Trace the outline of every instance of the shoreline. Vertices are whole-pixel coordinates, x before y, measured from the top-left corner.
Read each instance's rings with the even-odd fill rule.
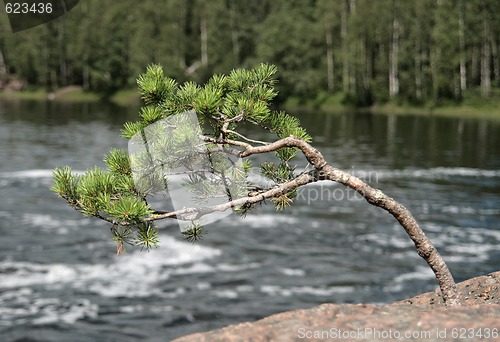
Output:
[[[34,89],[19,91],[0,91],[0,100],[13,101],[20,101],[24,100],[31,101],[38,101],[71,102],[86,102],[90,103],[103,102],[111,102],[121,106],[135,105],[140,106],[140,98],[136,89],[126,89],[120,90],[108,97],[105,97],[101,94],[85,90],[80,86],[68,86],[58,89],[52,93],[43,89]]]
[[[369,107],[356,107],[341,105],[310,105],[306,104],[302,105],[292,104],[285,103],[282,108],[291,113],[299,111],[310,111],[314,110],[324,112],[331,112],[335,113],[346,112],[360,112],[369,113],[375,115],[415,116],[432,117],[444,117],[470,119],[481,119],[496,120],[500,121],[500,104],[497,108],[490,107],[478,108],[467,105],[439,106],[431,108],[430,107],[404,106],[391,103],[381,104],[376,104]]]
[[[295,98],[288,99],[280,106],[289,112],[320,110],[324,112],[365,112],[377,115],[422,116],[451,117],[455,118],[500,120],[500,99],[489,98],[482,103],[477,99],[466,101],[462,104],[451,104],[434,106],[424,105],[420,106],[404,105],[393,103],[375,104],[368,107],[358,107],[342,104],[339,96],[320,103],[309,101],[300,104]],[[136,89],[126,89],[120,90],[108,97],[94,92],[86,91],[80,86],[67,86],[51,92],[41,89],[33,89],[21,91],[0,91],[0,100],[13,101],[27,100],[32,101],[77,102],[111,102],[121,106],[140,105],[140,98]]]

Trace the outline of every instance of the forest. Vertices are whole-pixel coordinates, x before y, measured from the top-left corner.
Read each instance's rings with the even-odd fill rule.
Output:
[[[414,104],[438,103],[444,101],[459,102],[466,97],[492,97],[500,86],[500,21],[495,19],[495,14],[500,12],[500,2],[493,0],[422,0],[416,1],[394,0],[221,0],[205,1],[195,0],[141,1],[123,0],[104,3],[99,0],[82,0],[71,12],[49,23],[15,34],[11,32],[7,16],[0,16],[0,79],[16,78],[25,81],[29,87],[41,87],[52,90],[69,85],[80,85],[85,89],[105,95],[134,86],[136,77],[151,63],[162,64],[169,76],[181,82],[189,80],[203,82],[214,73],[225,73],[236,67],[252,67],[262,62],[278,65],[280,100],[293,97],[303,101],[338,96],[345,103],[362,106],[391,101]]]

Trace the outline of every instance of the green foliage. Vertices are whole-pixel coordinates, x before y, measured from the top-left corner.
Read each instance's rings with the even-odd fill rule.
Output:
[[[141,219],[149,215],[151,212],[148,205],[141,199],[134,197],[123,197],[116,200],[112,201],[108,199],[107,204],[105,208],[105,212],[115,218],[124,222],[131,223],[136,223],[141,222]]]
[[[146,127],[146,125],[145,127],[146,122],[128,122],[126,123],[125,123],[123,128],[121,132],[122,137],[128,139],[132,138],[135,134],[139,132]]]
[[[78,194],[77,190],[78,184],[78,177],[74,174],[69,166],[66,166],[62,168],[56,168],[54,171],[54,184],[51,190],[60,196],[66,199],[71,205],[75,205],[78,198]]]
[[[104,160],[107,166],[109,167],[110,171],[116,174],[121,175],[127,176],[131,175],[130,161],[128,155],[127,151],[120,149],[112,149],[105,158]]]
[[[158,231],[151,222],[147,222],[139,225],[138,233],[135,241],[138,246],[141,246],[141,249],[145,248],[148,250],[153,247],[157,247],[159,243]]]
[[[500,2],[491,0],[421,0],[417,1],[385,0],[305,1],[289,0],[225,1],[144,0],[139,3],[131,0],[116,1],[104,8],[100,0],[86,0],[63,17],[17,35],[8,31],[8,17],[0,18],[0,23],[5,30],[0,31],[0,47],[8,73],[0,76],[3,80],[13,74],[33,85],[53,89],[72,84],[108,95],[119,89],[134,86],[135,77],[150,63],[154,61],[152,78],[138,80],[145,103],[154,104],[167,99],[171,114],[195,108],[198,112],[207,111],[218,105],[198,97],[198,102],[186,101],[197,91],[189,85],[179,99],[168,95],[178,83],[188,80],[204,83],[212,73],[226,73],[236,66],[250,66],[266,61],[279,67],[279,102],[294,97],[302,103],[315,98],[321,92],[343,97],[345,104],[365,106],[390,100],[389,87],[393,43],[397,32],[399,93],[396,100],[422,104],[431,101],[463,99],[464,91],[484,90],[477,96],[489,96],[488,83],[493,88],[500,88],[499,64],[500,24],[493,14],[500,12]],[[252,82],[275,79],[270,65],[268,70],[261,69]],[[266,88],[258,87],[260,100],[269,101],[276,95],[269,92],[273,84]],[[214,87],[225,93],[229,83],[223,78],[211,80]],[[251,70],[239,70],[233,79],[249,79]],[[243,92],[243,83],[233,83],[230,91]],[[241,107],[248,109],[249,103],[241,103]],[[465,75],[465,90],[460,78]],[[169,67],[166,71],[161,70],[160,64]],[[399,29],[394,30],[396,17]]]
[[[183,231],[182,234],[188,241],[193,243],[202,239],[204,234],[203,229],[203,227],[198,223],[200,222],[192,222],[190,226]]]
[[[166,98],[170,97],[172,93],[177,86],[175,80],[165,77],[164,72],[162,67],[158,65],[151,65],[147,67],[147,72],[139,76],[137,83],[141,97],[147,105],[158,105]]]
[[[250,160],[246,160],[235,166],[236,161],[228,159],[222,147],[228,145],[228,139],[235,139],[245,143],[250,140],[237,132],[242,123],[251,123],[276,134],[277,139],[293,136],[309,142],[311,138],[301,126],[299,120],[283,112],[271,110],[271,102],[277,94],[274,87],[277,68],[272,65],[263,64],[251,70],[240,69],[234,70],[228,75],[214,75],[202,86],[189,81],[179,85],[175,80],[166,76],[159,65],[151,65],[137,80],[139,91],[145,103],[139,114],[139,121],[125,123],[121,134],[139,149],[129,156],[126,150],[112,149],[104,158],[108,171],[96,167],[81,175],[73,174],[69,167],[55,169],[53,191],[68,201],[71,206],[88,216],[94,216],[112,223],[113,240],[117,242],[117,253],[124,252],[124,244],[137,245],[147,249],[159,245],[158,232],[153,223],[155,212],[148,204],[147,197],[159,191],[165,191],[169,185],[164,174],[173,171],[184,170],[183,187],[192,194],[200,206],[208,205],[208,199],[226,197],[230,199],[246,197],[252,192],[247,186],[246,176],[251,168]],[[296,153],[295,148],[281,148],[277,152],[280,163],[265,162],[260,166],[261,174],[277,185],[293,180],[295,176],[295,167],[289,163]],[[203,230],[199,222],[195,221],[181,233],[190,241],[195,242],[202,238]],[[292,191],[278,196],[272,200],[278,210],[283,210],[293,202],[296,192]],[[190,117],[179,113],[193,109],[198,115],[198,119],[208,122],[212,132],[200,132],[197,123],[185,119]],[[202,134],[221,143],[207,143],[201,149],[199,137]],[[243,215],[255,205],[245,204],[234,209]],[[196,169],[199,165],[206,170],[211,170],[214,176],[206,178],[204,171]],[[156,122],[169,117],[168,123]],[[165,131],[171,126],[177,129]],[[146,177],[135,177],[138,173]],[[147,126],[147,141],[145,130]],[[145,146],[143,150],[138,147]]]

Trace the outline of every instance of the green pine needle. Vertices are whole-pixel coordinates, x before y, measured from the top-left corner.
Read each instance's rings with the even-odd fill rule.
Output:
[[[181,233],[188,241],[194,243],[198,241],[203,239],[204,232],[203,231],[203,227],[198,223],[200,222],[193,222],[188,228]]]
[[[156,105],[162,103],[164,99],[172,95],[177,88],[177,84],[175,80],[165,77],[163,69],[160,65],[149,65],[145,73],[139,76],[137,83],[141,97],[147,105],[153,104]]]
[[[122,149],[112,149],[106,156],[104,160],[106,164],[112,172],[121,175],[131,175],[131,171],[130,160],[128,156],[128,152]]]
[[[159,237],[157,228],[150,222],[145,222],[147,223],[142,223],[138,225],[138,231],[137,236],[135,239],[135,244],[141,247],[141,251],[144,248],[149,251],[152,247],[158,247],[159,243]]]
[[[145,124],[144,122],[126,122],[121,132],[122,137],[127,138],[125,139],[130,139],[137,133],[144,129],[146,125]]]
[[[205,147],[199,150],[199,125],[187,125],[183,112],[194,110],[203,129],[211,127],[213,131],[203,133],[217,139],[223,137],[242,141],[240,134],[224,132],[224,128],[236,133],[243,122],[253,124],[273,133],[279,138],[293,136],[308,142],[312,140],[298,119],[284,112],[271,111],[271,102],[278,93],[275,89],[277,68],[273,65],[262,64],[253,69],[235,69],[228,75],[214,75],[202,86],[190,81],[181,85],[166,76],[162,66],[152,65],[136,80],[140,94],[146,105],[140,110],[139,121],[125,123],[121,132],[124,138],[129,139],[147,130],[147,148],[136,151],[131,157],[126,150],[112,149],[103,159],[110,171],[95,168],[80,176],[74,175],[69,167],[54,169],[54,184],[52,190],[85,215],[98,217],[115,223],[113,232],[118,254],[124,250],[124,244],[135,244],[147,249],[158,245],[158,232],[150,221],[145,221],[153,212],[146,201],[145,197],[168,190],[168,183],[165,175],[174,170],[212,170],[211,177],[206,177],[204,171],[199,173],[192,171],[184,180],[184,187],[201,203],[207,203],[211,198],[228,197],[242,197],[248,195],[247,173],[251,170],[250,160],[245,160],[238,168],[228,161],[225,154],[210,153],[207,164]],[[295,178],[295,168],[289,164],[299,150],[288,146],[275,152],[280,160],[277,164],[267,162],[259,166],[261,174],[276,184],[282,184]],[[202,239],[203,229],[200,224],[195,222],[182,233],[191,243]],[[271,199],[278,211],[292,204],[297,192],[293,191]],[[256,206],[244,204],[234,209],[243,215]],[[170,117],[169,127],[162,125],[150,125],[165,118]],[[146,144],[144,133],[139,141]],[[225,189],[221,192],[220,183],[225,183]]]
[[[61,168],[57,168],[53,171],[54,179],[54,184],[51,188],[51,190],[60,196],[68,200],[71,205],[75,205],[78,195],[77,189],[79,180],[78,176],[74,175],[71,168],[68,166]]]
[[[143,119],[145,123],[150,124],[155,122],[163,118],[165,113],[165,112],[161,107],[155,106],[149,105],[151,106],[146,106],[141,108],[140,113],[141,118]]]
[[[141,222],[143,218],[149,216],[152,212],[147,204],[142,200],[135,197],[128,196],[114,201],[110,201],[105,209],[106,212],[113,217],[126,223],[135,222]]]

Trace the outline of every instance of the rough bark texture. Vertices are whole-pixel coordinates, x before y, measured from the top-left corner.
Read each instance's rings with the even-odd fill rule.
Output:
[[[398,65],[399,43],[399,32],[400,28],[399,17],[399,0],[394,0],[393,7],[394,5],[393,25],[392,40],[389,59],[390,60],[389,81],[389,93],[391,98],[395,98],[399,92],[399,78]]]
[[[347,0],[344,0],[343,8],[341,14],[341,32],[342,48],[343,70],[342,74],[343,90],[344,93],[349,93],[349,53],[347,36],[348,34],[348,17],[349,13],[348,8],[348,4]]]
[[[491,59],[490,48],[490,29],[488,19],[486,18],[486,14],[483,14],[483,41],[481,61],[481,81],[482,95],[485,97],[489,96],[491,89],[491,75],[490,66],[491,62],[490,57]]]
[[[445,307],[437,291],[424,294],[404,301],[386,305],[344,304],[324,304],[316,307],[277,314],[252,323],[246,322],[207,332],[194,334],[176,339],[175,342],[230,341],[284,341],[349,340],[355,341],[396,340],[397,336],[405,337],[406,333],[414,333],[414,340],[439,341],[479,340],[478,336],[467,338],[467,332],[482,333],[500,328],[500,271],[485,276],[474,278],[457,285],[464,305],[459,307]],[[330,335],[331,339],[321,338],[305,338],[306,331],[311,332],[315,331],[339,334],[339,331],[352,332],[351,338],[343,339]],[[500,340],[490,336],[489,341]],[[394,338],[384,337],[391,333]]]
[[[464,14],[465,10],[464,8],[464,4],[463,0],[461,0],[459,4],[459,35],[460,57],[460,88],[463,93],[466,90],[467,84],[466,63],[465,46],[465,33]]]
[[[325,37],[327,48],[327,52],[326,56],[327,62],[327,78],[328,90],[333,93],[334,89],[334,71],[333,48],[333,37],[331,25],[329,18],[325,23]]]

